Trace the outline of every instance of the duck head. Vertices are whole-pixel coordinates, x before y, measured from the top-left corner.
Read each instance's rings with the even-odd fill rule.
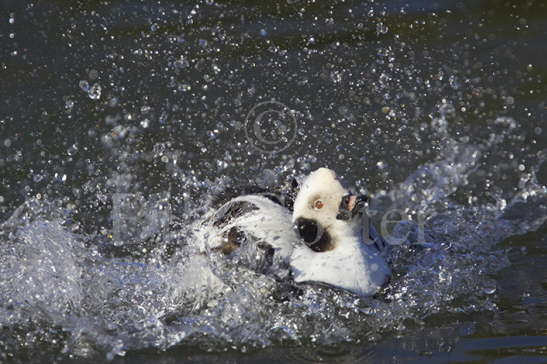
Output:
[[[309,175],[304,181],[295,199],[293,213],[293,222],[303,242],[314,252],[322,252],[331,251],[343,244],[344,237],[356,235],[362,227],[358,224],[357,217],[361,217],[366,197],[349,194],[347,190],[343,187],[332,170],[325,168],[320,168]]]

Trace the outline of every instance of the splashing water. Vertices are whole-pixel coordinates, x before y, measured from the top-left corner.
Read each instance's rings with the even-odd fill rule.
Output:
[[[451,1],[432,4],[368,1],[337,1],[330,3],[291,1],[278,5],[226,4],[208,0],[191,4],[163,1],[140,6],[131,3],[61,7],[54,2],[36,2],[9,14],[9,61],[0,60],[5,71],[7,116],[0,115],[0,292],[0,360],[31,361],[39,354],[48,360],[72,358],[111,359],[142,350],[181,347],[217,352],[296,347],[297,353],[318,349],[335,354],[346,344],[373,345],[388,337],[408,337],[408,345],[418,352],[429,351],[414,332],[448,341],[459,334],[442,334],[473,315],[496,314],[500,309],[500,283],[495,274],[509,266],[514,249],[503,242],[539,229],[547,218],[547,155],[545,147],[545,104],[538,85],[545,84],[534,60],[521,61],[522,37],[503,45],[497,23],[527,29],[537,18],[515,15],[513,8],[482,6],[480,0],[454,8]],[[228,259],[210,247],[226,232],[209,222],[218,209],[211,196],[249,184],[270,188],[326,164],[360,192],[371,194],[370,213],[379,227],[390,210],[409,221],[390,225],[393,234],[409,241],[391,248],[389,255],[394,277],[374,298],[359,298],[349,293],[312,285],[300,285],[301,293],[281,297],[283,270],[262,274],[239,262],[253,256],[252,249]],[[283,104],[283,108],[266,110],[264,119],[246,120],[257,105]],[[273,140],[285,142],[280,154],[262,153],[256,147]],[[238,221],[256,226],[250,237],[260,239],[259,216],[250,214]],[[42,78],[59,80],[44,98]],[[492,12],[504,18],[492,26]],[[20,82],[28,74],[34,83]],[[47,29],[49,19],[59,19]]]
[[[142,241],[132,245],[124,252],[115,251],[119,245],[108,235],[76,234],[71,211],[61,210],[59,204],[36,200],[26,201],[1,228],[0,261],[1,320],[4,327],[4,352],[37,345],[44,340],[56,342],[62,352],[78,356],[106,355],[109,359],[135,349],[152,348],[165,349],[179,344],[197,345],[208,350],[220,351],[230,349],[246,350],[282,344],[326,346],[377,338],[385,332],[405,332],[408,326],[419,327],[432,316],[496,310],[496,283],[488,276],[509,264],[505,252],[495,246],[504,238],[536,229],[545,221],[546,190],[531,178],[522,182],[522,189],[506,206],[495,208],[488,206],[465,207],[449,201],[448,197],[469,174],[477,160],[477,153],[469,146],[454,144],[449,157],[422,166],[390,193],[378,193],[376,210],[386,208],[386,202],[431,216],[425,221],[427,240],[419,244],[404,244],[393,249],[391,255],[394,277],[382,293],[371,299],[358,298],[348,293],[312,286],[302,286],[303,294],[281,302],[272,295],[279,283],[271,276],[260,274],[205,248],[210,239],[220,239],[220,233],[202,217],[180,221],[163,232],[158,229],[152,248],[137,258],[134,251],[150,244]],[[166,247],[168,239],[176,241],[168,254]],[[533,214],[521,213],[523,209],[533,210]]]

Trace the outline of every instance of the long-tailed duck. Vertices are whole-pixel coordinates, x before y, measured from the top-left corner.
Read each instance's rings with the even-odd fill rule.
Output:
[[[218,231],[218,239],[212,242],[214,249],[237,259],[257,271],[274,274],[279,280],[290,280],[297,284],[318,283],[340,288],[361,296],[373,296],[390,278],[390,269],[384,257],[385,243],[377,232],[367,221],[364,209],[366,197],[349,193],[341,184],[332,170],[322,167],[306,177],[300,185],[293,183],[290,187],[274,193],[258,189],[249,194],[236,197],[223,204],[209,219]]]

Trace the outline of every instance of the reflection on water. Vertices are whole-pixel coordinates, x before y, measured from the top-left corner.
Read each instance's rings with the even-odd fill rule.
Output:
[[[427,360],[434,362],[535,358],[545,355],[547,288],[545,245],[547,138],[545,105],[547,65],[542,55],[547,27],[547,6],[541,2],[455,1],[339,1],[327,3],[300,1],[267,4],[210,0],[190,3],[124,1],[114,4],[95,2],[2,2],[4,20],[0,24],[2,78],[0,128],[0,358],[18,361],[82,358],[135,362],[212,361],[377,362]],[[376,218],[394,207],[413,218],[426,215],[427,244],[402,246],[391,253],[395,277],[376,299],[365,299],[319,287],[304,287],[302,295],[283,303],[271,297],[278,282],[266,275],[259,275],[203,249],[215,230],[203,225],[203,216],[212,211],[211,195],[243,185],[275,186],[327,164],[354,187],[373,196],[370,207]],[[256,106],[273,101],[283,107],[254,114]],[[265,151],[269,141],[285,145]]]

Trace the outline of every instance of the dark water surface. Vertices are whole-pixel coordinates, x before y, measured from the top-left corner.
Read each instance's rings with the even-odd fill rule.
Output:
[[[123,363],[231,362],[547,362],[547,17],[547,3],[538,0],[322,1],[28,1],[0,0],[0,344],[0,362],[111,361]],[[273,283],[240,271],[236,277],[213,270],[233,293],[189,295],[178,289],[207,274],[191,268],[192,247],[208,237],[194,223],[210,209],[208,195],[229,186],[278,183],[321,166],[333,168],[349,185],[373,195],[377,212],[396,207],[412,217],[424,215],[434,243],[425,249],[405,248],[393,256],[396,276],[380,300],[365,301],[313,287],[293,303],[276,304],[263,291]],[[116,205],[116,196],[131,197],[132,206]],[[210,256],[206,266],[219,267]]]

